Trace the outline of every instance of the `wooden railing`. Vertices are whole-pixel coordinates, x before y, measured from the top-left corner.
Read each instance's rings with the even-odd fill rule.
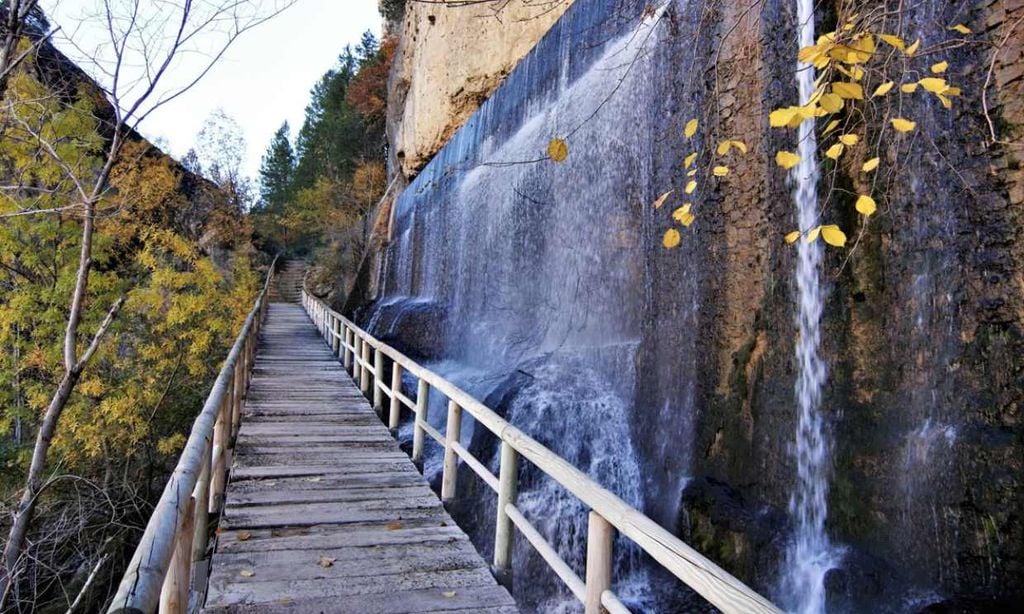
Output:
[[[497,493],[497,511],[492,570],[501,581],[511,580],[513,526],[522,534],[585,608],[586,614],[595,614],[603,610],[616,614],[629,612],[611,589],[614,530],[629,538],[657,562],[716,607],[727,613],[756,613],[781,612],[773,604],[605,488],[447,380],[376,339],[303,289],[302,304],[327,342],[365,395],[372,397],[374,407],[386,415],[387,424],[394,433],[398,428],[403,405],[414,413],[412,459],[421,462],[427,435],[444,448],[441,501],[451,501],[456,495],[457,473],[460,459]],[[522,457],[589,506],[585,580],[579,577],[516,506],[518,465]],[[459,442],[463,410],[501,441],[498,477]],[[427,400],[431,387],[448,398],[447,426],[444,435],[427,423]],[[400,391],[403,371],[418,379],[416,398],[412,400]],[[385,357],[393,361],[389,384],[385,377]]]
[[[107,613],[149,613],[157,611],[176,614],[187,611],[193,587],[193,563],[204,560],[209,536],[208,515],[219,513],[222,507],[227,472],[231,464],[231,455],[251,374],[251,369],[277,260],[276,257],[268,272],[266,281],[219,373],[200,413],[194,422],[184,450],[153,512]],[[206,574],[196,574],[196,582],[205,586]]]

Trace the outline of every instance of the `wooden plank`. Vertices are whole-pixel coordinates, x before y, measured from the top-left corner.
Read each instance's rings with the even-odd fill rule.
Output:
[[[272,303],[260,342],[235,448],[206,592],[205,612],[470,612],[510,614],[517,611],[509,594],[495,582],[484,560],[442,507],[441,503],[337,361],[299,307]]]

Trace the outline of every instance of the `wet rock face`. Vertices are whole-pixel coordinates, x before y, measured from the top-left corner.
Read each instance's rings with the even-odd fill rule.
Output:
[[[443,358],[506,374],[539,354],[572,355],[603,375],[627,405],[629,432],[641,469],[644,511],[771,596],[777,587],[780,541],[788,537],[787,511],[797,472],[790,449],[795,436],[794,365],[795,251],[780,238],[796,226],[791,187],[773,162],[774,151],[795,148],[793,133],[768,128],[767,113],[795,101],[794,5],[784,0],[765,1],[748,10],[726,3],[672,2],[663,14],[652,18],[643,1],[579,0],[407,188],[396,204],[393,232],[385,253],[379,302],[425,300],[444,307]],[[994,63],[986,45],[964,45],[949,51],[950,79],[965,90],[950,112],[925,97],[904,97],[905,112],[919,121],[916,134],[884,151],[883,164],[900,170],[877,188],[881,209],[861,234],[851,200],[841,194],[828,210],[833,221],[860,234],[856,249],[828,250],[821,275],[826,286],[822,353],[829,367],[823,405],[832,443],[828,534],[848,551],[842,567],[827,578],[830,603],[840,610],[863,611],[885,604],[906,610],[937,604],[995,603],[1024,597],[1024,424],[1024,214],[1021,171],[1022,108],[1021,37],[1006,35],[1021,14],[1022,2],[982,2],[954,9],[940,0],[926,0],[908,9],[906,37],[946,41],[948,24],[964,22],[996,44],[1007,37]],[[660,247],[675,199],[658,212],[648,206],[659,194],[684,185],[683,159],[696,149],[708,154],[721,139],[739,137],[752,147],[724,181],[706,180],[693,201],[699,217],[675,250]],[[566,137],[570,153],[565,163],[535,162],[552,136]],[[871,189],[853,167],[837,175],[843,191]],[[682,125],[693,116],[703,120],[696,142],[682,138]],[[884,118],[870,117],[862,141],[878,140]],[[984,117],[982,96],[989,66],[994,68]],[[1000,143],[988,139],[990,118]],[[642,27],[657,18],[652,35]],[[607,362],[608,347],[621,362]]]

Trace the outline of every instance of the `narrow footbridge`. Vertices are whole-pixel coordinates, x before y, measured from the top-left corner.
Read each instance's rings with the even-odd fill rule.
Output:
[[[712,604],[726,612],[779,612],[771,603],[462,390],[374,338],[301,288],[302,263],[290,263],[275,281],[272,270],[211,391],[122,580],[109,612],[313,612],[354,613],[455,612],[503,613],[519,612],[507,588],[516,578],[511,557],[515,538],[526,539],[588,612],[630,612],[614,594],[613,537],[617,531]],[[591,508],[584,577],[566,563],[516,506],[518,466],[530,462]],[[494,547],[487,563],[442,505],[456,497],[457,471],[473,470],[497,497]],[[500,471],[496,476],[458,441],[464,411],[500,440]],[[428,436],[444,449],[440,499],[417,470]],[[443,434],[426,422],[426,401],[432,388],[448,398],[447,425]],[[392,438],[404,413],[410,414],[414,433],[411,459]],[[415,381],[415,395],[403,393],[403,372]]]

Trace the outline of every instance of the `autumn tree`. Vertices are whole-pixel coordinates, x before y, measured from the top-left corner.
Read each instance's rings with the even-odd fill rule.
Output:
[[[98,89],[68,82],[33,84],[27,76],[17,96],[5,95],[3,103],[3,143],[13,145],[5,175],[13,181],[5,189],[5,218],[27,220],[27,224],[57,225],[56,231],[77,250],[77,258],[68,259],[64,249],[57,263],[73,269],[55,268],[51,293],[68,295],[59,343],[60,370],[53,375],[51,393],[37,392],[46,399],[21,496],[14,512],[0,570],[0,605],[10,597],[23,561],[22,552],[41,493],[52,483],[45,478],[49,453],[60,433],[57,428],[92,360],[103,353],[103,343],[132,289],[119,275],[105,284],[109,269],[99,257],[107,239],[96,231],[98,224],[121,213],[127,206],[112,187],[115,169],[124,161],[139,123],[163,105],[177,98],[200,80],[237,37],[288,6],[288,2],[277,3],[269,10],[259,2],[190,3],[169,2],[146,7],[146,19],[140,19],[141,1],[103,4],[99,25],[109,38],[87,50],[79,44],[80,61],[106,80]],[[163,83],[181,55],[197,54],[204,58],[190,74],[174,74],[176,86]],[[15,47],[34,57],[41,47],[35,40],[20,38]],[[58,52],[50,54],[69,64]],[[51,294],[51,300],[60,305],[58,297]]]

